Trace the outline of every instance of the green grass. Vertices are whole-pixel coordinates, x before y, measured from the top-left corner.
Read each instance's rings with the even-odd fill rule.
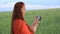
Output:
[[[34,18],[37,16],[35,15],[42,16],[41,24],[40,22],[39,25],[36,31],[36,34],[60,34],[60,9],[47,9],[45,10],[30,10],[26,11],[25,18],[25,19],[30,26],[34,20]],[[10,34],[11,21],[12,12],[0,12],[0,34]]]

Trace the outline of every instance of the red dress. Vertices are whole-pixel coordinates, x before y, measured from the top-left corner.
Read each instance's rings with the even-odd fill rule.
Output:
[[[14,34],[33,34],[33,33],[30,29],[28,25],[27,25],[25,21],[17,19],[14,21]]]

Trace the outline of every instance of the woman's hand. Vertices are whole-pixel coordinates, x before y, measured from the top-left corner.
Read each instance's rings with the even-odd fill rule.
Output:
[[[39,24],[40,21],[38,20],[38,16],[37,16],[34,21],[33,24],[34,26]]]
[[[38,17],[36,17],[33,23],[30,28],[35,34],[35,32],[37,27],[40,21],[39,22]]]

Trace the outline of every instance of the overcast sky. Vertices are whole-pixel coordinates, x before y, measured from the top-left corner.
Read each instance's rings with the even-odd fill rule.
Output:
[[[21,1],[25,3],[26,5],[26,9],[28,10],[41,9],[54,8],[60,8],[60,0],[0,0],[0,11],[12,11],[13,9],[14,4],[17,2]]]

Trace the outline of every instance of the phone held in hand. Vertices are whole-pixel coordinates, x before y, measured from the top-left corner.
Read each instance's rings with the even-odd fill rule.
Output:
[[[38,20],[40,21],[41,20],[41,16],[37,16]]]
[[[38,16],[38,20],[40,21],[41,20],[41,16]]]

